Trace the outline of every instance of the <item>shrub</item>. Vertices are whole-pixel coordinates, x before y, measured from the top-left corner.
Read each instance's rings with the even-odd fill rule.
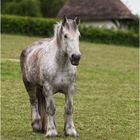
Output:
[[[53,35],[53,25],[58,21],[55,19],[50,19],[38,18],[24,17],[16,16],[2,15],[2,25],[1,27],[2,33],[16,33],[30,35],[46,36],[49,37]],[[121,45],[133,46],[138,47],[139,45],[139,35],[131,31],[114,30],[93,28],[94,27],[82,27],[80,28],[81,36],[81,40],[83,40],[98,43],[114,44]]]
[[[138,47],[139,45],[139,35],[131,31],[115,30],[106,29],[102,29],[91,27],[82,27],[84,28],[80,28],[81,36],[82,34],[81,39],[87,41],[99,43],[111,44],[122,45],[133,46]]]
[[[31,35],[46,36],[51,36],[53,32],[53,26],[56,22],[56,20],[52,19],[36,18],[26,17],[16,16],[2,15],[2,24],[1,29],[3,34],[3,32],[8,33],[15,33]]]

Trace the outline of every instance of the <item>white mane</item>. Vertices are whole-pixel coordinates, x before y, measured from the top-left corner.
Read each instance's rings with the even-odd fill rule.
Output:
[[[54,36],[57,37],[57,33],[58,33],[62,25],[62,22],[57,22],[54,26]]]

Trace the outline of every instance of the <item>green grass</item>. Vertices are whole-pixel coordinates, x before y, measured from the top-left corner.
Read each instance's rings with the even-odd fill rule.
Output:
[[[138,54],[139,48],[128,48],[124,46],[117,47],[119,46],[94,44],[83,42],[81,42],[81,47],[82,57],[80,65],[78,68],[77,83],[77,93],[74,99],[74,119],[77,130],[79,134],[78,140],[138,140],[138,122],[139,116],[138,109],[139,105],[138,98],[138,73],[138,61],[139,57]],[[36,37],[19,36],[17,35],[12,35],[2,34],[2,57],[1,64],[2,70],[1,79],[2,83],[1,88],[2,92],[1,97],[1,121],[1,140],[38,140],[45,139],[43,134],[33,133],[31,127],[30,122],[30,108],[28,96],[23,85],[21,78],[21,74],[19,64],[15,59],[19,59],[20,51],[21,53],[22,48],[29,44],[33,41],[40,39]],[[59,140],[68,139],[74,139],[72,138],[67,138],[63,136],[63,113],[64,97],[60,94],[56,94],[54,98],[56,106],[56,116],[57,128],[59,133],[59,137],[53,139]]]

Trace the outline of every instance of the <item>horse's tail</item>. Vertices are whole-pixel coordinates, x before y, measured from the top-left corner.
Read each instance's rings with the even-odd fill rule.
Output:
[[[44,95],[43,97],[42,89],[39,89],[40,92],[37,92],[38,104],[38,108],[41,119],[42,129],[41,131],[43,132],[47,132],[46,131],[47,125],[46,127],[47,123],[47,119],[46,108],[46,103]]]

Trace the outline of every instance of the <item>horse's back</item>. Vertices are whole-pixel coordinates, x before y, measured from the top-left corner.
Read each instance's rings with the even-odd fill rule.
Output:
[[[27,79],[27,73],[35,73],[38,74],[35,72],[39,72],[39,70],[36,68],[39,67],[38,64],[40,59],[43,55],[44,54],[47,47],[47,46],[51,40],[51,39],[46,38],[35,42],[34,42],[30,45],[23,49],[20,56],[20,62],[21,70],[23,74],[23,77]],[[29,78],[29,74],[28,75]]]

